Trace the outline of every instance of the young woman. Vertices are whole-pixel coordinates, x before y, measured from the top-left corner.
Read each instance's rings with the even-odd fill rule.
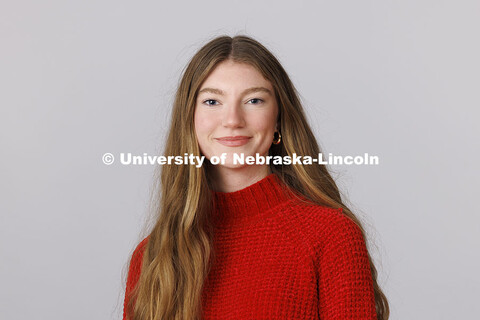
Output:
[[[269,162],[241,163],[237,156],[275,156],[284,158],[296,155],[317,157],[321,151],[306,119],[294,86],[278,60],[260,43],[246,36],[223,36],[210,41],[195,54],[184,72],[175,98],[170,129],[165,150],[166,155],[183,156],[187,153],[206,158],[204,165],[171,165],[162,167],[158,185],[157,221],[150,233],[136,248],[130,261],[124,305],[124,319],[140,320],[189,319],[388,319],[389,311],[387,300],[377,283],[377,272],[366,246],[364,231],[358,219],[343,203],[338,188],[324,165],[315,164]],[[223,159],[224,163],[212,164],[214,158]]]

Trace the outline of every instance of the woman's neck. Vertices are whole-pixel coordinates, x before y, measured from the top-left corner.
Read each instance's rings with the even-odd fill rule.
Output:
[[[214,191],[223,192],[234,192],[245,188],[263,179],[271,173],[270,167],[266,165],[248,165],[240,168],[230,168],[222,166],[216,166],[212,168],[211,173],[212,184]]]
[[[224,192],[212,191],[214,209],[212,213],[212,218],[211,223],[215,226],[221,229],[229,225],[235,225],[240,226],[253,221],[260,217],[274,208],[297,197],[283,182],[276,174],[272,173],[264,178],[240,190],[233,192]]]

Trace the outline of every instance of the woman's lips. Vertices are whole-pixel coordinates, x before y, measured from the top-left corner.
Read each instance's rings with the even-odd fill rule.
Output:
[[[243,136],[228,136],[230,137],[226,137],[216,138],[216,139],[220,144],[231,147],[235,147],[244,145],[249,142],[249,141],[251,137]]]

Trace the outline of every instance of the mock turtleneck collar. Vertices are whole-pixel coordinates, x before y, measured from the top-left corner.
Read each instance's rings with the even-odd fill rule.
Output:
[[[215,212],[214,216],[221,223],[231,222],[238,223],[252,219],[266,211],[279,205],[293,198],[293,194],[274,172],[268,175],[268,176],[245,188],[237,191],[228,193],[213,191],[213,195]]]

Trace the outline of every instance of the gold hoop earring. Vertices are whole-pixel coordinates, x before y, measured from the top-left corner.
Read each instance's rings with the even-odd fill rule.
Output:
[[[274,134],[273,144],[277,145],[280,144],[282,137],[279,131],[276,131]],[[275,137],[277,133],[277,135],[279,136]]]

